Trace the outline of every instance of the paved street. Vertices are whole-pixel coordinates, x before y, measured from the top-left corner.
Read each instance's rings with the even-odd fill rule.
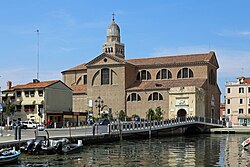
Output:
[[[50,138],[55,137],[70,137],[70,135],[73,136],[80,136],[93,135],[93,130],[92,126],[84,126],[82,127],[63,128],[53,129],[55,128],[47,129],[48,133],[49,131],[49,136]],[[38,135],[47,136],[46,132],[44,131],[38,131],[35,129],[22,129],[21,132],[21,140],[25,140],[34,139],[35,135],[35,132],[38,132]],[[15,141],[14,138],[14,130],[2,130],[3,134],[3,136],[0,136],[0,143]],[[97,126],[95,132],[97,135],[97,130],[98,132],[98,134],[107,133],[107,126],[105,126],[101,125],[103,126],[98,126],[98,130],[97,129]]]

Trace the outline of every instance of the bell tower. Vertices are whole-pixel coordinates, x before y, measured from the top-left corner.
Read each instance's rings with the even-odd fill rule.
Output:
[[[124,44],[122,43],[120,43],[120,29],[118,25],[115,22],[114,14],[113,13],[113,18],[111,23],[108,27],[107,30],[106,43],[104,43],[102,47],[103,49],[103,53],[105,53],[109,54],[123,58],[125,57]]]

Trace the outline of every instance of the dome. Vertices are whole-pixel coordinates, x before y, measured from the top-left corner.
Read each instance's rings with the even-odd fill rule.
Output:
[[[107,32],[107,36],[115,36],[120,37],[120,29],[118,25],[114,22],[114,19],[112,22],[108,27]]]

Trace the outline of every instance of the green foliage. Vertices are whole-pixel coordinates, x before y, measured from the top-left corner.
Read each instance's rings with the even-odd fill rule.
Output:
[[[15,111],[15,107],[14,103],[10,102],[12,101],[7,101],[4,107],[3,108],[3,112],[5,112],[8,116],[12,115]]]
[[[154,110],[151,108],[149,108],[147,112],[147,119],[150,120],[154,120],[155,114]]]
[[[119,119],[122,121],[124,121],[126,116],[125,112],[122,110],[119,112]]]
[[[163,117],[162,116],[163,112],[162,114],[162,110],[160,106],[156,108],[155,111],[151,108],[149,108],[146,115],[148,120],[151,120],[149,119],[154,120],[158,120],[156,121],[162,120]]]
[[[157,121],[162,120],[163,116],[162,118],[162,114],[163,114],[160,106],[158,106],[155,110],[155,118]]]
[[[132,117],[133,118],[138,117],[136,118],[140,118],[139,115],[135,114],[133,114]]]

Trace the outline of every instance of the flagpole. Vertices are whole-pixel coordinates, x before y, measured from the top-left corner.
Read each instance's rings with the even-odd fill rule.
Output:
[[[37,34],[37,79],[39,79],[39,30],[38,29],[36,30]]]

